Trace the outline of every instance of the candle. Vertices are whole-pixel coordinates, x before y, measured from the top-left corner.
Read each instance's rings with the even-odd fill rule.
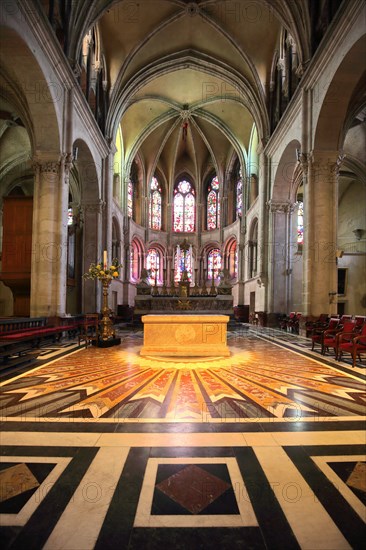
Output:
[[[107,268],[107,252],[108,251],[104,250],[103,257],[104,270],[108,269]]]

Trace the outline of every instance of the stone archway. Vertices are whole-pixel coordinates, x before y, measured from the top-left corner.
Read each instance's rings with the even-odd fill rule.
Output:
[[[88,146],[83,139],[78,138],[73,142],[74,162],[78,170],[81,193],[81,209],[83,221],[82,254],[82,272],[86,274],[91,263],[98,262],[102,257],[103,219],[103,212],[105,204],[101,197],[99,175],[101,172],[101,167],[97,167],[92,154]],[[99,291],[98,282],[87,280],[83,280],[82,303],[82,311],[88,313],[97,311],[100,305],[101,296]]]
[[[27,44],[17,31],[8,27],[2,27],[0,94],[2,100],[16,112],[28,136],[30,145],[25,157],[23,151],[14,154],[14,158],[10,162],[4,182],[8,186],[12,170],[20,181],[29,178],[34,179],[34,185],[32,190],[31,221],[26,235],[31,235],[31,243],[26,247],[29,265],[29,273],[21,290],[26,308],[22,313],[15,309],[16,314],[39,316],[40,315],[50,316],[65,313],[65,303],[66,272],[63,268],[66,238],[66,232],[61,224],[62,214],[67,207],[67,198],[63,184],[66,168],[66,158],[60,154],[60,138],[59,121],[62,115],[63,88],[42,69],[43,63],[42,53],[33,48],[32,44]],[[16,265],[13,269],[13,293],[18,291],[17,270]],[[20,62],[13,63],[14,55]],[[24,264],[18,269],[24,272]],[[15,146],[21,146],[21,140]],[[8,284],[12,288],[12,280]]]
[[[296,221],[294,216],[295,190],[294,181],[296,172],[298,167],[297,152],[300,148],[300,142],[294,139],[287,145],[282,154],[276,170],[272,191],[271,199],[268,204],[270,217],[269,226],[269,240],[270,244],[269,255],[269,304],[270,311],[276,313],[285,313],[291,309],[301,309],[302,275],[302,270],[298,268],[300,256],[294,256],[298,252],[294,235]],[[297,262],[296,277],[294,277],[294,262],[295,258]]]
[[[364,74],[364,53],[366,46],[366,35],[362,35],[353,45],[334,69],[330,83],[326,90],[316,122],[313,141],[314,145],[309,170],[308,189],[313,207],[310,212],[309,227],[311,231],[310,247],[304,246],[304,259],[306,263],[306,275],[304,293],[307,313],[317,316],[324,312],[337,313],[337,301],[334,297],[337,293],[337,259],[338,241],[339,173],[342,168],[344,143],[348,113],[353,107],[354,95],[360,87]],[[352,311],[352,315],[358,312]]]

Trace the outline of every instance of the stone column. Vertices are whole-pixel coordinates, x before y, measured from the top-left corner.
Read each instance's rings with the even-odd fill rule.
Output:
[[[339,167],[342,159],[337,152],[312,152],[308,173],[308,182],[304,189],[304,224],[305,228],[304,235],[304,314],[317,316],[323,313],[336,313],[337,307],[336,295],[332,294],[337,292],[337,268],[336,261],[337,239],[338,181]]]
[[[271,244],[268,251],[268,267],[270,275],[268,278],[268,307],[271,312],[282,313],[286,313],[289,307],[291,292],[291,288],[290,245],[290,216],[291,206],[289,202],[272,200],[267,203],[269,212],[269,240]]]
[[[260,279],[260,283],[258,297],[258,307],[264,311],[268,309],[267,298],[268,300],[268,293],[266,292],[267,284],[267,268],[268,246],[266,209],[267,197],[268,167],[268,160],[263,150],[264,143],[262,143],[259,148],[260,153],[259,156],[259,209],[258,232],[258,272]]]
[[[66,274],[67,252],[67,227],[68,187],[68,175],[71,161],[68,155],[51,159],[40,155],[34,160],[35,177],[33,208],[32,249],[31,301],[30,312],[31,316],[56,316],[65,314],[66,302]]]
[[[104,225],[105,229],[103,250],[107,250],[108,256],[108,264],[112,259],[112,213],[113,191],[113,181],[114,159],[114,155],[116,150],[115,147],[103,161],[103,170],[104,192],[105,209],[104,212]]]
[[[83,249],[84,253],[83,260],[83,274],[88,271],[90,264],[102,260],[102,214],[105,203],[101,199],[94,201],[82,201],[82,207],[84,223],[83,234]],[[86,313],[96,312],[100,310],[101,304],[101,290],[98,286],[99,283],[91,280],[85,280],[83,286],[82,307],[82,311]]]

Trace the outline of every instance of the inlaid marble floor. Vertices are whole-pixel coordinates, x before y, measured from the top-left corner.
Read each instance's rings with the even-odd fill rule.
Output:
[[[361,548],[365,538],[365,370],[361,364],[355,369],[345,362],[339,363],[315,354],[309,357],[301,340],[292,339],[291,350],[281,334],[251,333],[238,330],[229,334],[230,359],[214,358],[210,360],[140,358],[139,351],[142,341],[142,333],[123,333],[121,346],[110,348],[83,348],[30,369],[20,375],[6,377],[2,384],[1,401],[2,421],[0,483],[0,532],[4,548],[64,550],[172,548],[193,549],[278,548],[329,549]]]

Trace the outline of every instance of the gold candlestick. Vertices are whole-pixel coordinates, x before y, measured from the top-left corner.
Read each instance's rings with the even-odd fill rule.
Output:
[[[166,285],[166,269],[163,269],[163,284],[161,290],[161,295],[167,295],[168,293]]]
[[[203,277],[201,293],[202,296],[207,296],[208,294],[207,288],[206,285],[206,271],[207,270],[203,269]]]
[[[159,292],[157,284],[157,269],[155,272],[155,285],[153,287],[152,291],[152,295],[155,296],[159,295]]]
[[[210,292],[210,295],[212,295],[216,296],[216,291],[214,279],[214,269],[212,269],[212,280]]]
[[[172,296],[174,296],[176,291],[174,283],[174,269],[171,269],[171,281],[169,294]]]
[[[101,325],[101,336],[100,334],[102,340],[107,340],[115,337],[115,332],[113,328],[113,324],[110,318],[110,310],[108,304],[108,300],[109,286],[112,279],[102,279],[103,289],[103,303]]]
[[[195,283],[193,288],[191,292],[192,296],[199,295],[198,277],[198,268],[195,268]]]

